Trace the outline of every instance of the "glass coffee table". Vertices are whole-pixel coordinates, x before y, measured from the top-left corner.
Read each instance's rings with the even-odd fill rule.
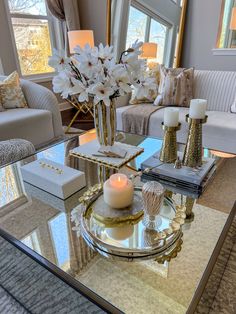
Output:
[[[210,182],[202,195],[193,205],[194,218],[192,222],[183,225],[183,243],[177,256],[169,261],[165,261],[161,264],[152,259],[135,262],[127,262],[108,259],[95,252],[86,244],[81,235],[73,230],[74,225],[71,221],[71,213],[73,209],[80,207],[79,199],[87,189],[98,183],[98,166],[93,163],[69,156],[70,149],[95,139],[92,131],[53,146],[30,157],[0,169],[0,235],[17,247],[71,286],[83,294],[107,312],[116,313],[193,313],[197,308],[211,306],[222,276],[227,258],[233,243],[231,237],[231,227],[236,211],[236,156],[221,152],[205,149],[203,153],[216,159],[217,169],[215,177]],[[64,201],[47,192],[23,181],[21,176],[20,167],[40,158],[46,158],[85,172],[87,186]],[[121,170],[128,174],[132,174],[140,168],[141,163],[160,149],[162,143],[160,139],[122,133],[117,137],[120,141],[144,148],[144,153],[139,156],[126,167]],[[173,200],[178,204],[185,202],[186,196],[184,192],[173,193]],[[143,186],[141,180],[137,178],[137,186]],[[137,230],[134,238],[139,236]]]

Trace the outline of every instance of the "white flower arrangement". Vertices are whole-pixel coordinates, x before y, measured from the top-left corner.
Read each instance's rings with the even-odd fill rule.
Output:
[[[157,86],[154,79],[143,76],[146,69],[146,62],[138,57],[141,53],[142,42],[136,41],[130,48],[122,53],[119,62],[116,63],[112,46],[104,46],[101,44],[97,47],[92,48],[87,44],[84,49],[78,46],[75,49],[75,54],[69,58],[65,58],[65,52],[54,50],[53,56],[49,57],[49,65],[54,68],[58,73],[53,79],[53,89],[55,93],[60,93],[63,98],[73,95],[77,96],[79,102],[88,102],[92,97],[95,105],[102,101],[108,106],[113,98],[122,96],[132,91],[132,86],[137,90],[140,95],[148,96],[150,90],[156,90]]]

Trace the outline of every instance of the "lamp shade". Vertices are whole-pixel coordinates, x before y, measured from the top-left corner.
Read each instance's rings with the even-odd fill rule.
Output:
[[[72,31],[69,31],[68,33],[69,43],[70,53],[74,53],[74,48],[77,46],[81,46],[79,47],[84,48],[86,44],[88,44],[92,47],[94,47],[94,38],[93,31],[91,30],[76,30]]]
[[[236,7],[233,7],[232,12],[230,25],[230,29],[232,30],[236,30]]]
[[[141,50],[142,48],[143,53],[141,54],[141,58],[146,59],[155,59],[157,57],[157,53],[158,45],[156,43],[146,42],[145,42],[142,47]]]

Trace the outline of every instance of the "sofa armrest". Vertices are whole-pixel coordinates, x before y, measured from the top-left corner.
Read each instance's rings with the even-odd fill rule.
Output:
[[[48,89],[38,84],[25,80],[21,79],[21,86],[27,102],[29,108],[36,109],[42,109],[50,111],[52,113],[52,117],[54,133],[55,137],[59,137],[63,134],[62,121],[58,103],[56,96]]]

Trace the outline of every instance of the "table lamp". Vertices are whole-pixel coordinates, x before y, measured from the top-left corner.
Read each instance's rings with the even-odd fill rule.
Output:
[[[236,7],[233,7],[232,10],[231,20],[230,25],[230,30],[236,30]]]
[[[94,47],[94,35],[92,30],[73,30],[75,31],[70,31],[68,32],[69,44],[70,52],[71,54],[75,53],[74,48],[77,46],[81,46],[79,47],[84,48],[85,45],[88,44],[92,47]]]
[[[141,58],[146,59],[156,59],[157,55],[157,51],[158,45],[156,43],[146,42],[145,42],[142,47],[143,48],[141,48],[143,52],[142,51]]]

